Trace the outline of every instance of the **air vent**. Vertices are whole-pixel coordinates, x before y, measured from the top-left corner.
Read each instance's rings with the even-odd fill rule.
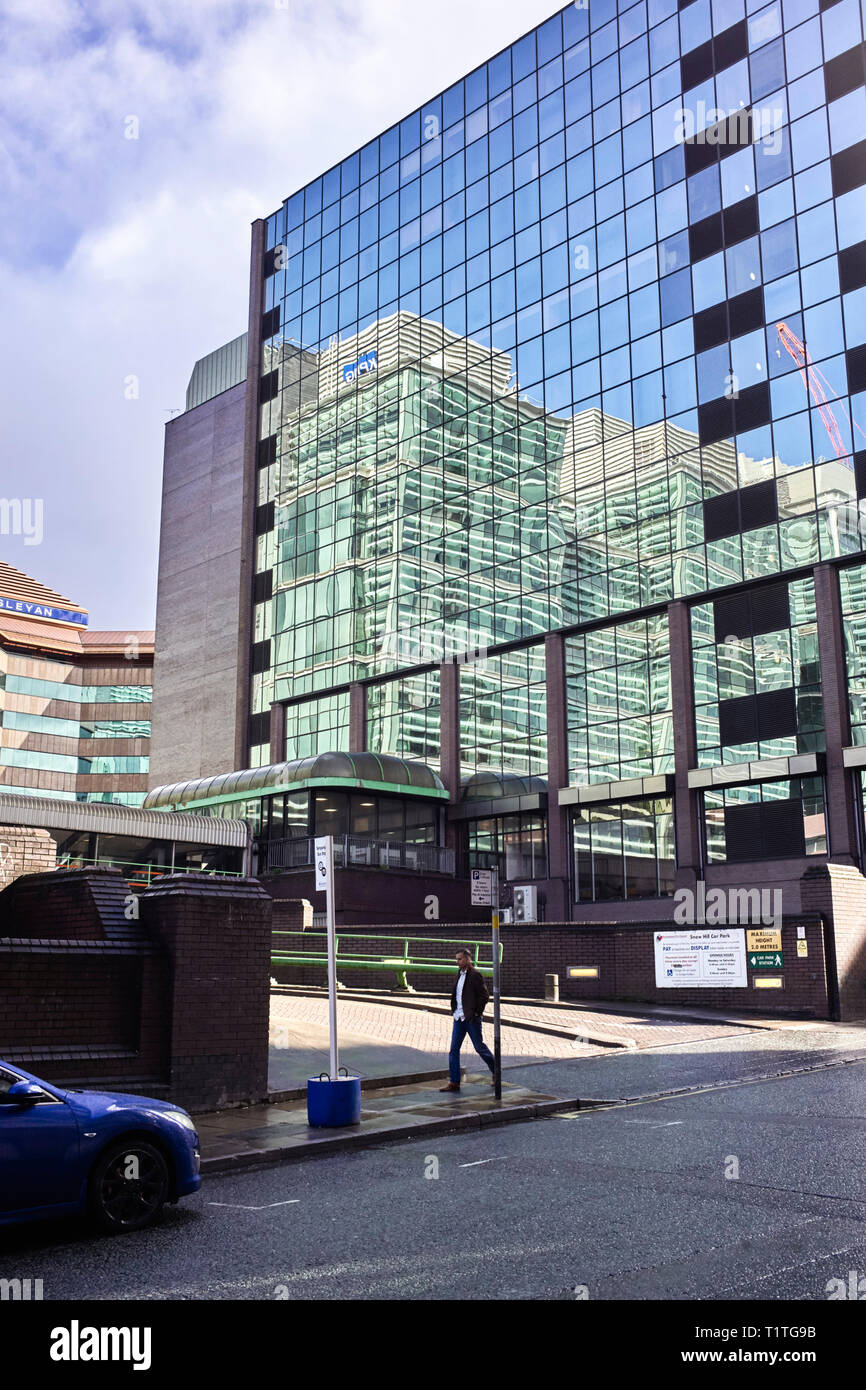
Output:
[[[863,44],[859,44],[833,58],[824,64],[826,98],[828,103],[838,99],[866,83],[866,64],[863,59],[866,48]]]
[[[267,403],[275,399],[278,393],[279,387],[279,372],[275,369],[261,378],[260,382],[259,399],[261,404]]]
[[[790,608],[788,583],[784,582],[760,587],[748,592],[725,596],[714,601],[714,634],[717,643],[726,641],[728,637],[746,638],[770,632],[785,631],[790,625]]]
[[[860,142],[831,156],[831,172],[832,190],[835,197],[839,197],[866,182],[866,140]]]
[[[260,674],[269,670],[271,663],[271,643],[268,639],[254,644],[251,649],[251,674]]]
[[[275,518],[275,502],[272,500],[257,507],[255,517],[255,534],[258,536],[266,534],[273,529]]]
[[[276,462],[277,454],[277,435],[275,434],[260,441],[258,447],[257,461],[259,468],[269,467]]]
[[[852,395],[866,389],[866,344],[849,349],[846,355],[847,374],[849,390]]]
[[[256,575],[254,580],[253,597],[255,603],[260,603],[268,601],[273,597],[273,570],[267,570]]]
[[[838,255],[841,291],[846,293],[866,285],[866,240],[841,250]]]
[[[793,687],[783,689],[763,692],[756,695],[755,700],[757,715],[758,740],[764,742],[794,736],[797,732],[796,707],[795,693]]]
[[[754,861],[762,859],[802,857],[805,853],[805,841],[802,802],[797,798],[726,807],[724,815],[726,847],[726,857],[729,862]]]
[[[263,713],[251,715],[249,721],[249,743],[251,748],[270,743],[270,710]]]
[[[754,695],[720,701],[718,706],[720,742],[723,747],[757,743],[758,739],[757,724],[757,714]]]
[[[279,332],[280,324],[280,306],[278,305],[263,315],[262,322],[262,338],[264,342]]]

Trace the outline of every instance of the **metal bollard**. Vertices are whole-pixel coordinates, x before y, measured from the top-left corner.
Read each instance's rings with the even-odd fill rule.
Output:
[[[558,974],[545,974],[544,980],[545,982],[545,1000],[551,1002],[559,1002],[559,978]]]

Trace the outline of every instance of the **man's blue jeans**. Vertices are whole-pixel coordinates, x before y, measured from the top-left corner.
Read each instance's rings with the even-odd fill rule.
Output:
[[[452,1084],[459,1085],[461,1079],[460,1052],[464,1039],[468,1034],[476,1051],[484,1060],[493,1074],[494,1068],[494,1058],[482,1037],[482,1025],[480,1019],[474,1022],[455,1020],[453,1022],[452,1040],[449,1056],[449,1077]]]

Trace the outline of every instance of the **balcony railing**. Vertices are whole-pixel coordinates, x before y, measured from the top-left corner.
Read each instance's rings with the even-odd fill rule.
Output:
[[[370,839],[354,835],[334,836],[334,865],[340,868],[369,868],[455,875],[455,854],[453,850],[433,844],[396,842]],[[301,838],[258,842],[258,873],[305,870],[313,866],[314,859],[314,838]]]

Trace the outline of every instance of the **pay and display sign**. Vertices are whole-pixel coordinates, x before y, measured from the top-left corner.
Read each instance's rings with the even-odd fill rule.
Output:
[[[496,876],[493,870],[475,870],[471,871],[471,906],[494,906],[494,893]]]
[[[716,930],[676,931],[654,931],[655,972],[657,987],[747,987],[745,936],[743,929]]]

